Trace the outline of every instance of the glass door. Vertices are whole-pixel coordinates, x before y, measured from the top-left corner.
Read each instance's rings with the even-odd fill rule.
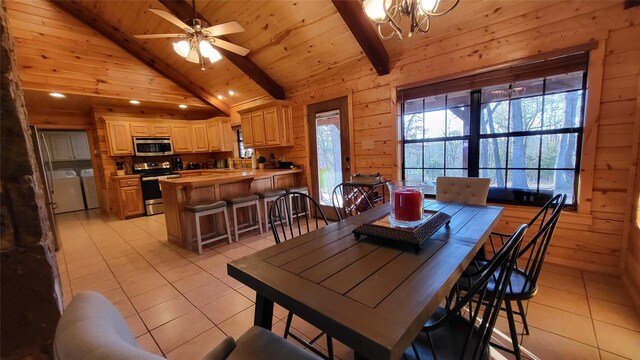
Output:
[[[319,203],[328,218],[336,220],[337,216],[334,210],[331,197],[334,188],[339,184],[349,180],[351,174],[350,159],[347,97],[336,99],[314,104],[308,106],[308,117],[311,153],[312,186],[313,196]]]

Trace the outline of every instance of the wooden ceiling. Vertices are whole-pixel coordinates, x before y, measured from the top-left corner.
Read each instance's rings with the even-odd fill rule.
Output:
[[[258,67],[275,83],[286,91],[292,91],[302,84],[330,76],[332,72],[346,69],[358,62],[366,61],[365,54],[331,0],[273,1],[220,1],[196,0],[196,8],[199,14],[213,25],[235,20],[245,28],[245,32],[226,35],[229,41],[250,49],[247,59]],[[225,57],[216,63],[207,65],[203,72],[198,65],[186,61],[173,51],[170,39],[139,40],[132,37],[137,34],[177,33],[180,29],[149,11],[150,8],[168,10],[164,5],[168,0],[69,0],[96,21],[105,24],[124,35],[127,41],[157,59],[161,59],[173,72],[212,97],[220,95],[224,106],[237,106],[256,99],[272,98],[270,94]],[[447,15],[433,20],[430,32],[402,40],[394,39],[381,42],[389,55],[391,69],[406,50],[418,47],[426,47],[457,32],[464,31],[479,24],[496,21],[507,8],[511,18],[518,13],[523,13],[542,6],[539,1],[513,0],[463,0],[455,10]],[[13,2],[25,4],[25,0],[7,0],[10,20],[18,24],[20,39],[15,43],[18,55],[28,36],[22,34],[33,22],[22,19],[27,10],[16,11]],[[192,104],[202,104],[203,95],[191,92],[195,97],[187,101]],[[48,16],[42,6],[35,6],[35,16]],[[35,31],[46,32],[46,26],[57,26],[43,21]],[[94,28],[93,20],[84,19]],[[237,95],[229,96],[229,90],[233,90]],[[167,102],[183,101],[180,97]],[[101,96],[114,96],[110,94],[97,94]],[[372,64],[371,71],[376,72]]]

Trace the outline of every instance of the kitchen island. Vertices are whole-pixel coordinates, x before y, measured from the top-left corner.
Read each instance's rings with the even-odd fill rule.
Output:
[[[299,169],[230,170],[193,170],[180,172],[181,178],[175,179],[161,180],[160,183],[165,210],[165,218],[168,240],[184,248],[188,248],[189,240],[187,236],[187,221],[193,221],[183,213],[185,206],[213,203],[228,198],[250,195],[256,192],[262,191],[288,188],[300,184],[302,179],[303,170]],[[213,232],[224,232],[222,220],[217,217],[215,222],[212,217],[202,218],[201,229],[202,234],[207,234]],[[241,214],[240,224],[246,220],[246,214]],[[232,224],[232,216],[230,212],[229,220]],[[194,230],[194,224],[190,224]]]

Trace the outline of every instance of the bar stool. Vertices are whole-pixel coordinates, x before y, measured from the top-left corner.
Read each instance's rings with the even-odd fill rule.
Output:
[[[231,205],[234,225],[234,231],[235,241],[238,242],[239,233],[258,229],[261,235],[263,232],[262,227],[259,198],[257,195],[250,195],[241,197],[225,199],[227,206]],[[239,226],[249,225],[248,226],[238,231],[238,216],[236,210],[247,207],[249,218],[248,223]],[[257,214],[257,225],[251,226],[253,217],[252,210],[252,206],[255,206]]]
[[[269,211],[268,204],[276,200],[280,196],[285,194],[287,192],[284,190],[269,190],[271,191],[257,192],[255,193],[259,198],[262,201],[264,212],[265,231],[269,231]],[[286,223],[287,219],[284,219],[282,221]]]
[[[210,204],[195,205],[185,206],[184,211],[186,216],[192,213],[195,220],[196,230],[196,238],[198,249],[198,253],[202,255],[202,246],[209,243],[220,240],[226,237],[231,244],[231,237],[227,209],[225,201],[220,201]],[[226,233],[222,235],[208,239],[203,241],[202,238],[200,219],[204,216],[215,215],[215,214],[223,213],[224,219],[224,225],[226,228]],[[191,250],[192,242],[192,233],[191,222],[187,221],[187,237],[189,241],[188,245]],[[215,233],[204,234],[209,236]]]
[[[302,210],[300,207],[300,200],[298,196],[290,196],[289,199],[290,218],[293,219],[294,215],[296,217],[304,215],[308,218],[310,216],[309,211],[309,201],[310,200],[306,199],[306,207]],[[308,187],[304,186],[299,186],[285,189],[286,193],[291,193],[295,192],[302,193],[309,196],[309,192]],[[294,197],[297,204],[297,211],[294,213],[293,203]]]

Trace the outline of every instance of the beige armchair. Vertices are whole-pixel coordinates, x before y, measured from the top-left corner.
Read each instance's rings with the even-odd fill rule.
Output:
[[[54,358],[61,360],[79,360],[83,359],[100,360],[160,360],[164,358],[138,348],[134,337],[118,310],[103,296],[95,292],[84,292],[75,296],[64,312],[57,326],[54,341]],[[232,337],[228,337],[205,356],[202,360],[267,359],[296,359],[309,360],[320,359],[314,355],[299,348],[295,345],[265,329],[253,326],[236,341]]]
[[[487,197],[490,183],[490,179],[486,178],[449,177],[438,177],[436,180],[436,200],[446,202],[461,203],[475,205],[486,205]]]

